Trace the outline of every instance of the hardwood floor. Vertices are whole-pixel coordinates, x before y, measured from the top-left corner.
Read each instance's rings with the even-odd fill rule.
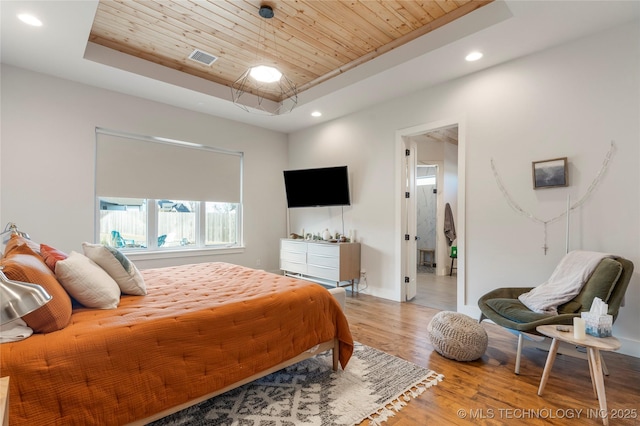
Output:
[[[416,295],[410,302],[424,306],[440,310],[457,311],[457,276],[455,273],[451,276],[447,275],[439,276],[432,272],[421,272],[419,269],[416,275]]]
[[[481,359],[470,362],[457,362],[443,357],[433,350],[427,335],[427,325],[438,310],[411,303],[399,303],[363,294],[347,297],[346,312],[354,340],[431,369],[445,376],[444,380],[412,401],[398,413],[387,421],[387,425],[411,426],[432,424],[441,425],[453,424],[510,425],[602,425],[602,419],[598,417],[598,401],[592,389],[587,360],[558,354],[543,395],[538,397],[537,392],[547,353],[538,349],[524,347],[520,375],[514,373],[515,354],[517,337],[495,324],[482,322],[489,336],[488,350]],[[640,425],[640,359],[606,351],[603,356],[611,374],[605,377],[605,386],[611,425]]]

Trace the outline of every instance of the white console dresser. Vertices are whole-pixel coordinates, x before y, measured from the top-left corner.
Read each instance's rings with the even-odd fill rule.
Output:
[[[299,239],[281,239],[280,248],[280,269],[288,276],[297,277],[324,284],[333,284],[337,286],[350,286],[353,294],[355,280],[360,278],[360,243],[336,243],[320,241],[307,241]]]

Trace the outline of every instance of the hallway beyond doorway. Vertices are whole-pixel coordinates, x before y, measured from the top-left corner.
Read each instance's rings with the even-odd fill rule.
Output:
[[[445,311],[457,311],[457,277],[455,273],[451,276],[447,275],[439,276],[432,272],[427,272],[428,267],[419,267],[416,277],[417,285],[417,291],[416,295],[410,302],[423,306]]]

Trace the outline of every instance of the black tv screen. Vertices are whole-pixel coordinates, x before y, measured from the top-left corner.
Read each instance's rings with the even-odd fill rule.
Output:
[[[290,170],[284,170],[284,179],[288,208],[307,207],[332,206],[339,206],[350,205],[350,197],[347,166],[332,167],[310,169]]]

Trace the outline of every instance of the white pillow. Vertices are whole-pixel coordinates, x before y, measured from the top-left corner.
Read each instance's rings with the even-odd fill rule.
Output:
[[[117,283],[122,293],[132,295],[146,295],[147,293],[145,284],[142,276],[134,264],[121,252],[114,248],[98,244],[91,244],[86,242],[82,244],[84,255],[91,259],[110,275]]]
[[[103,269],[90,259],[82,254],[72,251],[66,259],[57,262],[55,268],[55,274],[61,284],[70,295],[85,307],[104,309],[115,309],[119,304],[121,292],[117,283]]]

